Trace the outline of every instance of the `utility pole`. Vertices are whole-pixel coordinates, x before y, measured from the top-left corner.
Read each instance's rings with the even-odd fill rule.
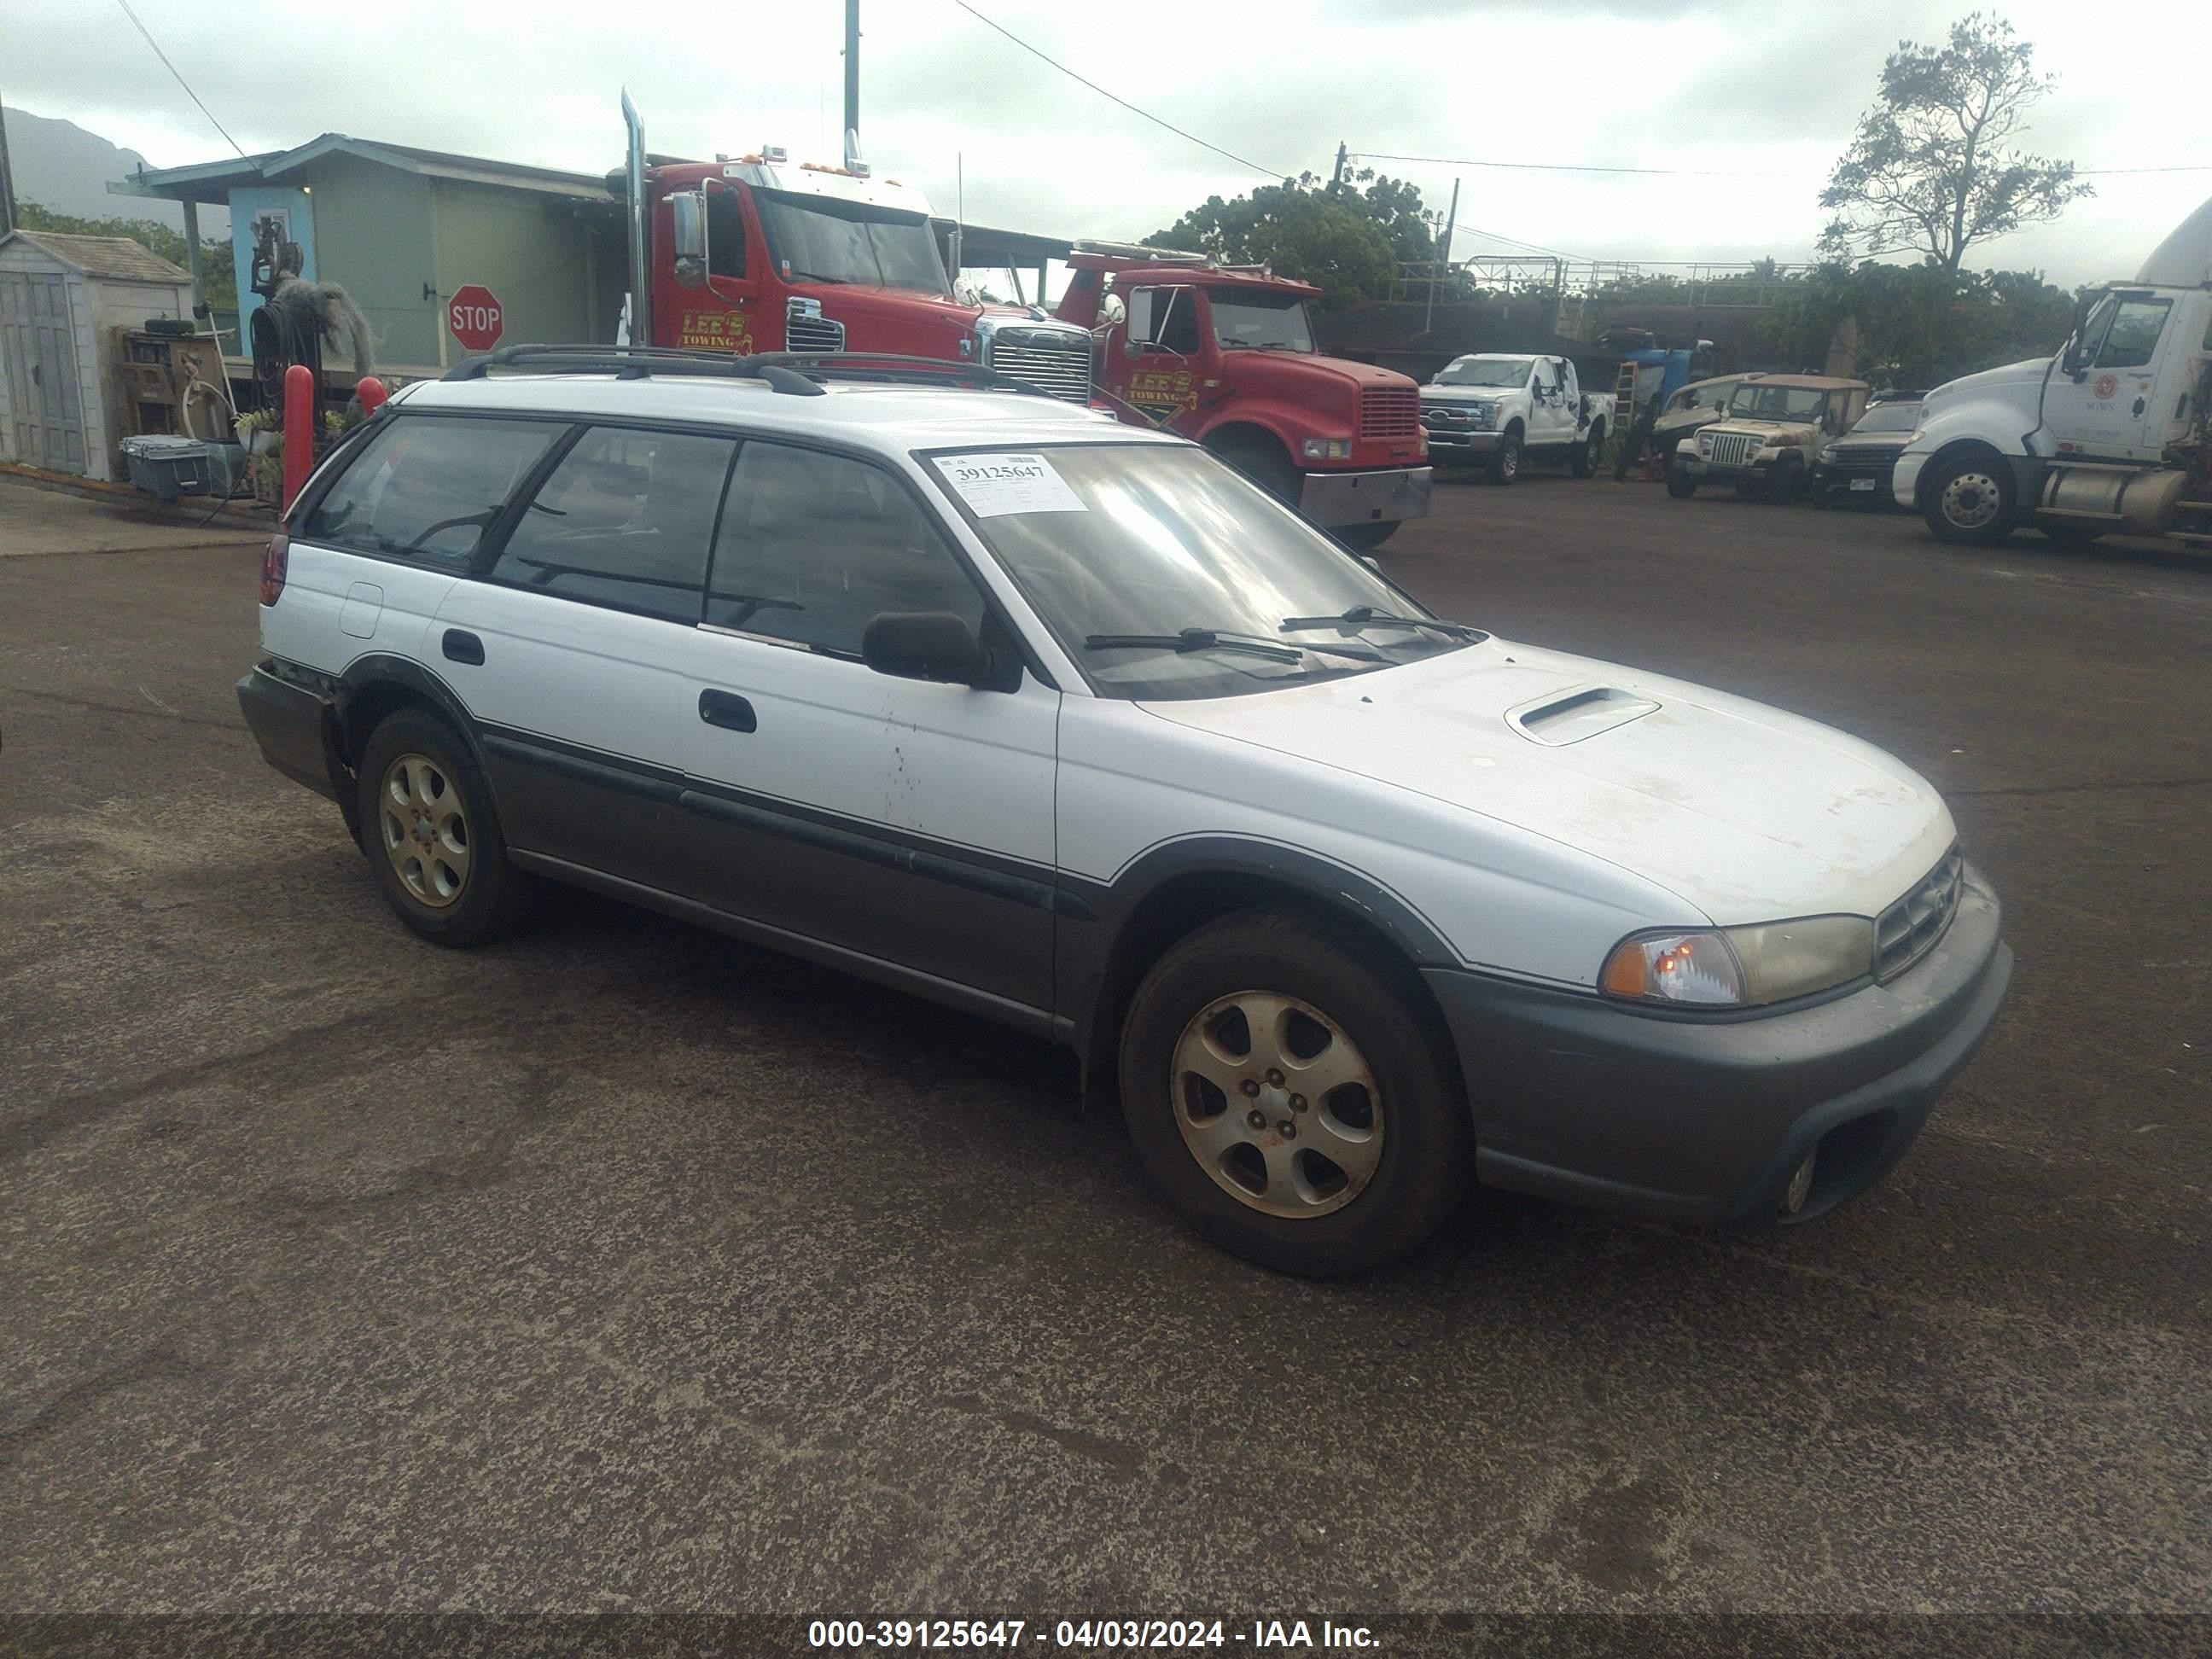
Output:
[[[0,100],[0,236],[4,236],[14,229],[16,221],[16,202],[14,191],[5,130],[4,100]]]
[[[1332,180],[1332,187],[1341,185],[1347,162],[1347,148],[1345,141],[1340,141],[1337,153]]]
[[[1437,268],[1430,286],[1427,315],[1425,324],[1425,333],[1432,323],[1436,289],[1449,266],[1451,241],[1455,226],[1456,207],[1461,182],[1455,177],[1444,233],[1438,245]]]
[[[855,143],[860,125],[860,77],[859,58],[860,28],[860,0],[846,0],[843,52],[844,85],[843,131],[848,147]]]

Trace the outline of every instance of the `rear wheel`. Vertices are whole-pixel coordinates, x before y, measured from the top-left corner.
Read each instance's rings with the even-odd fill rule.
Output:
[[[1121,1033],[1120,1070],[1123,1111],[1141,1159],[1171,1200],[1213,1243],[1273,1269],[1313,1276],[1337,1276],[1373,1268],[1413,1249],[1447,1218],[1466,1191],[1471,1172],[1473,1131],[1455,1060],[1415,979],[1376,942],[1323,913],[1270,908],[1233,913],[1173,945],[1144,979]]]
[[[1602,423],[1594,423],[1588,439],[1571,457],[1571,471],[1573,477],[1580,479],[1590,477],[1599,470],[1605,436]]]
[[[452,946],[474,945],[507,934],[526,920],[535,888],[530,878],[512,866],[493,806],[489,787],[472,753],[445,720],[426,708],[410,706],[380,721],[364,747],[358,772],[362,842],[386,897],[403,921],[424,939]]]
[[[1486,477],[1492,483],[1501,485],[1515,483],[1520,475],[1523,446],[1521,435],[1514,431],[1500,436],[1486,461]]]
[[[1923,520],[1938,539],[1954,544],[1995,545],[2005,540],[2014,527],[2014,501],[2010,469],[1996,455],[1969,454],[1944,464],[1925,486]]]

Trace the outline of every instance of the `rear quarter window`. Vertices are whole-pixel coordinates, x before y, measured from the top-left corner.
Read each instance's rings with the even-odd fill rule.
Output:
[[[302,540],[372,553],[457,566],[466,562],[531,469],[567,428],[562,423],[406,415],[394,418],[349,465],[294,533]]]

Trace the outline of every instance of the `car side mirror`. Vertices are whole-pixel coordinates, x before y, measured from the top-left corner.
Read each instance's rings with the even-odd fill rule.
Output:
[[[997,679],[997,654],[982,646],[965,619],[949,612],[881,612],[870,620],[863,631],[861,656],[867,667],[895,678],[975,685]]]
[[[682,286],[696,288],[705,285],[708,270],[708,242],[706,202],[703,191],[674,193],[669,198],[672,217],[672,244],[673,270],[677,282]]]

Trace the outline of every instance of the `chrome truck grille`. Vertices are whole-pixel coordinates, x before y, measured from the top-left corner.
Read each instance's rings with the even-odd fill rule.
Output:
[[[819,301],[793,296],[787,302],[786,348],[793,352],[835,353],[843,351],[845,344],[845,326],[842,321],[823,318]]]
[[[1700,455],[1712,465],[1721,466],[1739,466],[1746,465],[1760,445],[1756,434],[1703,432],[1698,435]]]
[[[1087,404],[1091,394],[1092,342],[1087,331],[1066,327],[1001,327],[993,330],[984,349],[984,366],[1026,382],[1059,398]]]
[[[1370,440],[1409,439],[1418,434],[1421,427],[1421,410],[1418,389],[1410,386],[1401,387],[1364,387],[1361,394],[1359,436]]]
[[[1963,857],[1954,845],[1932,871],[1877,919],[1875,977],[1883,981],[1899,975],[1921,959],[1940,938],[1956,911],[1962,887]]]

